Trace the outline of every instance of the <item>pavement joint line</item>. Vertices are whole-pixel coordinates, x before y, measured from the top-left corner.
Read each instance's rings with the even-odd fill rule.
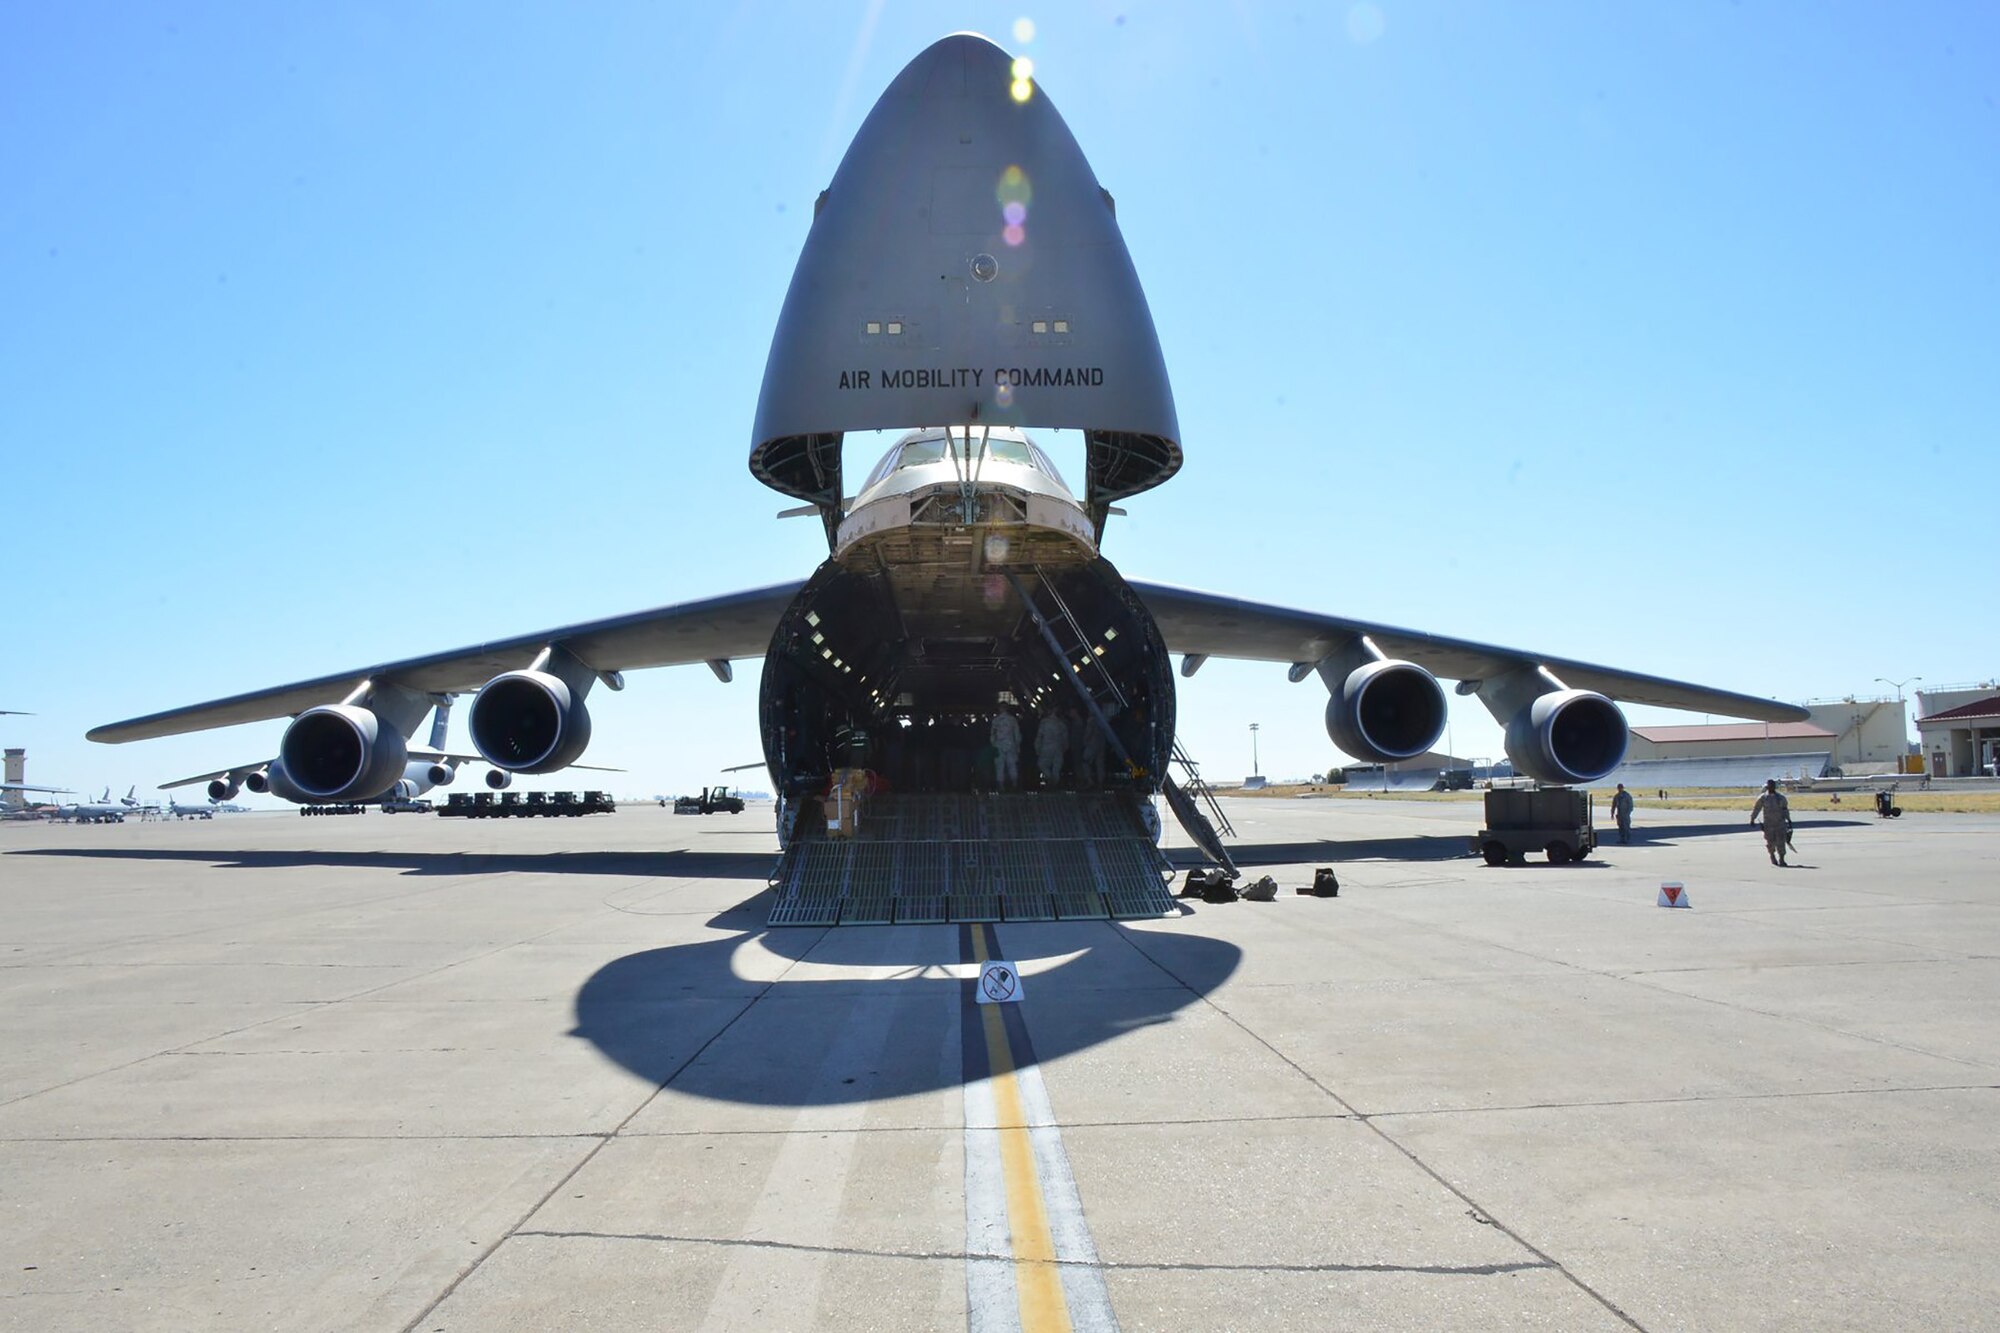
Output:
[[[1804,1091],[1578,1101],[1428,1109],[1386,1110],[1354,1116],[1359,1119],[1405,1118],[1423,1116],[1450,1116],[1552,1110],[1583,1110],[1611,1108],[1702,1105],[1711,1104],[1724,1105],[1818,1099],[1838,1097],[1919,1095],[1966,1091],[2000,1091],[2000,1084],[1977,1083],[1941,1084],[1906,1087],[1842,1088]]]
[[[1188,985],[1189,992],[1335,1102],[1347,1110],[1382,1141],[1462,1203],[1475,1221],[1493,1227],[1554,1271],[1630,1328],[1644,1330],[1637,1320],[1562,1263],[1482,1205],[1406,1145],[1299,1064],[1194,987]],[[1172,969],[1155,959],[1156,965],[1173,976]]]
[[[352,1133],[277,1134],[82,1135],[69,1136],[53,1135],[0,1136],[0,1144],[186,1143],[238,1143],[429,1142],[543,1141],[549,1142],[607,1140],[614,1136],[614,1130],[554,1133],[434,1133],[386,1134]]]
[[[1850,1039],[1977,1069],[1991,1068],[1991,1062],[1973,1059],[1930,1050],[1884,1036],[1854,1030],[1818,1020],[1805,1015],[1778,1012],[1723,998],[1694,995],[1637,977],[1617,977],[1611,974],[1602,974],[1665,995],[1706,1004],[1737,1013],[1753,1014]]]
[[[1422,926],[1444,936],[1481,947],[1501,950],[1538,960],[1560,970],[1553,975],[1592,977],[1639,986],[1662,994],[1739,1013],[1750,1013],[1779,1021],[1793,1023],[1852,1039],[1975,1068],[1985,1068],[1985,1063],[1902,1044],[1890,1039],[1821,1023],[1802,1016],[1769,1011],[1723,999],[1689,994],[1643,980],[1645,974],[1587,967],[1567,960],[1543,957],[1518,946],[1456,932],[1444,926],[1419,921],[1384,911],[1384,916],[1413,925]],[[1465,977],[1449,984],[1479,984],[1487,977]],[[1224,1014],[1229,1013],[1203,995],[1203,1001]],[[1924,959],[1891,960],[1918,963]],[[1932,959],[1933,964],[1951,961],[1947,959]],[[1803,931],[1799,933],[1811,936],[1815,932]]]
[[[608,1133],[599,1138],[577,1162],[565,1172],[504,1232],[481,1250],[441,1291],[402,1327],[401,1333],[411,1333],[428,1318],[506,1242],[603,1151],[606,1146],[618,1138],[629,1124],[660,1097],[676,1079],[751,1011],[764,996],[798,965],[800,960],[792,960],[780,975],[764,985],[763,991],[748,999],[734,1015],[682,1061]],[[824,938],[828,928],[822,928],[820,938]]]
[[[1860,1096],[1901,1096],[1961,1092],[2000,1092],[2000,1082],[1682,1097],[1558,1102],[1388,1110],[1162,1119],[1068,1121],[1063,1128],[1075,1130],[1101,1130],[1346,1121],[1360,1123],[1371,1120],[1419,1117],[1431,1118],[1525,1112],[1788,1101]],[[547,1133],[421,1133],[399,1134],[341,1133],[307,1134],[55,1135],[0,1135],[0,1144],[235,1142],[439,1142],[607,1140],[741,1138],[777,1138],[819,1130],[779,1129],[699,1129],[651,1132],[612,1130]],[[959,1123],[931,1125],[863,1126],[839,1131],[861,1136],[933,1135],[960,1131]]]
[[[353,994],[324,1000],[287,1000],[270,1002],[290,1006],[285,1012],[129,1060],[17,1096],[0,1100],[0,1109],[96,1078],[122,1071],[164,1056],[191,1052],[191,1048],[241,1034],[272,1023],[287,1021],[324,1008],[356,1001],[394,986],[431,977],[455,967],[478,961],[541,938],[553,930],[497,946],[484,952],[364,989]],[[203,1002],[187,1001],[191,1006]]]
[[[1370,1263],[1218,1263],[1191,1261],[1100,1260],[1089,1262],[1057,1258],[1048,1261],[1053,1268],[1108,1273],[1127,1272],[1268,1273],[1314,1274],[1319,1273],[1403,1273],[1450,1276],[1493,1276],[1555,1268],[1552,1262],[1525,1262],[1457,1265]],[[840,1257],[955,1263],[971,1260],[1009,1260],[1011,1255],[968,1251],[898,1251],[754,1238],[716,1237],[661,1233],[523,1229],[514,1234],[519,1237],[564,1240],[597,1240],[760,1249]]]
[[[411,886],[396,892],[385,893],[317,907],[303,918],[280,911],[270,915],[251,919],[251,926],[307,920],[320,913],[349,910],[389,901],[419,897],[455,887],[448,877],[441,882],[421,887]],[[146,942],[155,943],[192,939],[221,929],[242,929],[243,921],[231,921],[228,926],[201,926],[173,934],[142,937]],[[121,940],[95,941],[62,954],[58,958],[75,957],[139,942],[129,937]],[[45,856],[62,853],[43,849],[24,849],[4,853],[11,856]],[[213,868],[230,868],[219,861]],[[506,871],[496,873],[513,874],[518,872]]]
[[[1932,955],[1921,957],[1864,960],[1778,962],[1750,965],[1742,963],[1660,968],[1643,968],[1608,974],[1625,979],[1669,975],[1751,971],[1766,972],[1793,969],[1817,969],[1859,967],[1900,967],[1936,965],[1975,960],[1978,956],[1967,954],[1954,956]],[[1884,941],[1861,941],[1871,943],[1888,943]]]

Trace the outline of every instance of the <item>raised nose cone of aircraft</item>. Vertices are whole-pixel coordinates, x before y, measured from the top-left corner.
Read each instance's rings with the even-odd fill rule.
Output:
[[[758,406],[750,468],[777,490],[832,507],[840,502],[840,440],[844,431],[977,424],[1075,428],[1085,431],[1090,453],[1087,505],[1101,523],[1104,505],[1171,477],[1182,461],[1171,389],[1145,297],[1116,222],[1114,208],[1061,117],[1025,65],[982,36],[958,33],[931,46],[905,68],[874,106],[819,202],[774,335]]]

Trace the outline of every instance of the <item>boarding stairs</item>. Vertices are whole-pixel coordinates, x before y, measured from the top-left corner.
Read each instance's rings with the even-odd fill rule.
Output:
[[[1145,824],[1143,794],[1125,791],[1008,794],[883,793],[863,800],[852,837],[826,836],[801,820],[802,834],[789,844],[771,880],[774,897],[768,920],[771,926],[798,926],[1148,918],[1173,914],[1172,870]]]
[[[1054,607],[1046,612],[1032,593],[1010,572],[1009,579],[1089,714],[1092,724],[1101,729],[1110,752],[1129,768],[1134,763],[1113,729],[1103,707],[1107,702],[1122,710],[1130,706],[1114,675],[1105,669],[1089,639],[1055,584],[1036,567],[1038,582]],[[1182,780],[1162,773],[1161,789],[1171,810],[1197,847],[1232,876],[1241,874],[1220,838],[1236,833],[1195,762],[1175,737],[1171,760],[1182,769]]]

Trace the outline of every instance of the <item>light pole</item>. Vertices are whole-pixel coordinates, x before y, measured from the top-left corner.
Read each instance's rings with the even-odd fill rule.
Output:
[[[1258,776],[1261,772],[1259,765],[1257,753],[1257,734],[1260,724],[1252,722],[1249,726],[1253,749],[1253,755],[1252,776]]]
[[[1898,691],[1898,705],[1903,704],[1904,700],[1903,688],[1905,684],[1922,680],[1922,676],[1915,676],[1901,680],[1893,681],[1886,678],[1874,678],[1876,682],[1889,684]]]
[[[1905,684],[1922,681],[1921,675],[1894,681],[1884,678],[1875,678],[1876,682],[1889,684],[1896,688],[1900,719],[1903,723],[1905,731],[1902,741],[1907,745],[1908,739],[1908,721],[1907,714],[1904,710],[1904,697],[1903,688]]]

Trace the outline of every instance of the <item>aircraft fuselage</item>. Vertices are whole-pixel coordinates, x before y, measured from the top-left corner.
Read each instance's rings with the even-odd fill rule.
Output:
[[[1116,570],[1098,554],[1092,523],[1045,455],[1020,429],[959,428],[912,431],[889,449],[837,526],[833,551],[781,617],[767,656],[762,689],[762,731],[774,789],[787,799],[822,791],[833,771],[848,766],[873,768],[897,790],[965,791],[981,781],[979,760],[996,710],[1010,708],[1031,737],[1038,718],[1063,714],[1072,768],[1086,728],[1098,725],[1083,697],[1087,693],[1133,762],[1106,764],[1107,785],[1152,794],[1172,750],[1175,699],[1170,659],[1153,620]],[[1032,739],[1023,745],[1024,771],[1034,771]]]

